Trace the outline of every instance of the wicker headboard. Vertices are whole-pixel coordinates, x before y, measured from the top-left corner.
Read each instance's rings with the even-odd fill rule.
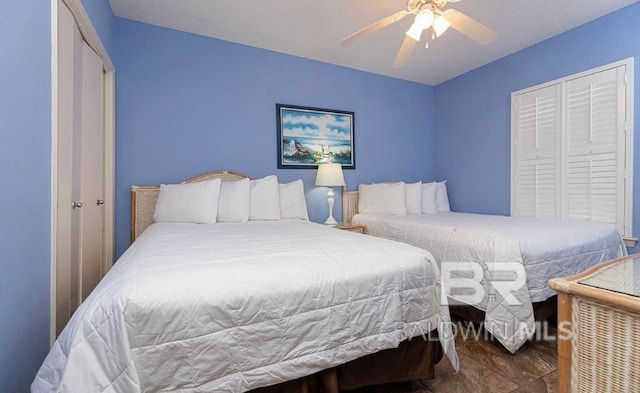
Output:
[[[352,217],[358,213],[358,191],[347,191],[346,187],[343,187],[342,198],[342,219],[344,223],[348,225],[352,223]]]
[[[357,190],[353,191],[347,191],[346,187],[343,187],[342,196],[342,221],[346,224],[351,224],[353,216],[358,213],[358,207],[359,195]],[[394,181],[388,181],[383,183],[392,184],[397,182]]]
[[[154,222],[153,217],[160,186],[145,186],[131,185],[131,243],[149,226]],[[222,182],[236,181],[251,177],[232,171],[225,170],[223,171],[215,171],[206,173],[189,179],[181,183],[193,183],[220,178]]]

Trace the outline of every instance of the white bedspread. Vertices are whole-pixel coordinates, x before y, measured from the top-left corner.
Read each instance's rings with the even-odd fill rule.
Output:
[[[56,342],[32,384],[32,392],[58,391],[63,392],[240,392],[301,377],[383,349],[395,347],[402,341],[438,328],[443,349],[457,369],[457,362],[447,307],[440,304],[441,288],[438,268],[430,254],[412,246],[301,221],[281,221],[238,224],[156,224],[148,228],[120,259],[76,312]]]
[[[526,275],[526,285],[513,293],[522,306],[509,305],[485,278],[481,283],[486,295],[481,303],[474,305],[486,312],[485,326],[509,351],[514,352],[528,340],[535,330],[532,302],[544,301],[556,293],[545,285],[550,278],[575,274],[597,263],[623,255],[627,251],[614,225],[605,224],[460,213],[447,213],[397,216],[387,215],[356,214],[353,218],[354,223],[365,225],[368,234],[415,245],[431,252],[438,262],[480,262],[486,277],[487,269],[486,262],[517,262],[523,264]]]

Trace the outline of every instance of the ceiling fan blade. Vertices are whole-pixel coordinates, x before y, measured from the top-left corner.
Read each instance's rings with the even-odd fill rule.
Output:
[[[341,40],[341,46],[345,47],[351,44],[359,39],[364,37],[389,25],[404,18],[408,13],[406,10],[402,10],[376,22]]]
[[[408,36],[405,36],[404,40],[396,58],[393,64],[393,68],[400,68],[404,67],[407,63],[418,41],[415,40]]]
[[[451,22],[451,27],[470,38],[483,45],[487,45],[497,37],[498,33],[497,32],[472,18],[456,10],[450,9],[444,11],[444,17]]]

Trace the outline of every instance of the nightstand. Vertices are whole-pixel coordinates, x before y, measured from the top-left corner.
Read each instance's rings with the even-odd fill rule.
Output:
[[[565,278],[555,278],[548,281],[548,286],[558,292],[558,392],[607,391],[640,391],[640,297],[640,254],[634,254],[596,265],[581,273]]]
[[[364,225],[354,224],[345,224],[341,222],[334,227],[338,229],[351,231],[356,232],[363,234],[365,233],[365,227]]]

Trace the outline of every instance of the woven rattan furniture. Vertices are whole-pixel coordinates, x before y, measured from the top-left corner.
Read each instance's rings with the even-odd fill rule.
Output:
[[[353,191],[348,191],[346,187],[343,187],[342,198],[342,214],[343,224],[348,225],[352,223],[352,217],[357,214],[358,202],[359,200],[358,195],[359,195],[357,190]]]
[[[596,265],[582,273],[564,278],[553,278],[547,285],[558,292],[558,393],[579,392],[640,392],[640,253]]]
[[[365,232],[365,227],[364,225],[352,224],[346,224],[341,222],[334,226],[338,229],[350,231],[355,232],[362,234],[366,233]]]
[[[131,243],[149,226],[154,222],[153,217],[160,186],[149,186],[131,185]],[[222,182],[237,181],[250,177],[237,172],[227,170],[210,172],[191,178],[181,183],[193,183],[220,178]]]

